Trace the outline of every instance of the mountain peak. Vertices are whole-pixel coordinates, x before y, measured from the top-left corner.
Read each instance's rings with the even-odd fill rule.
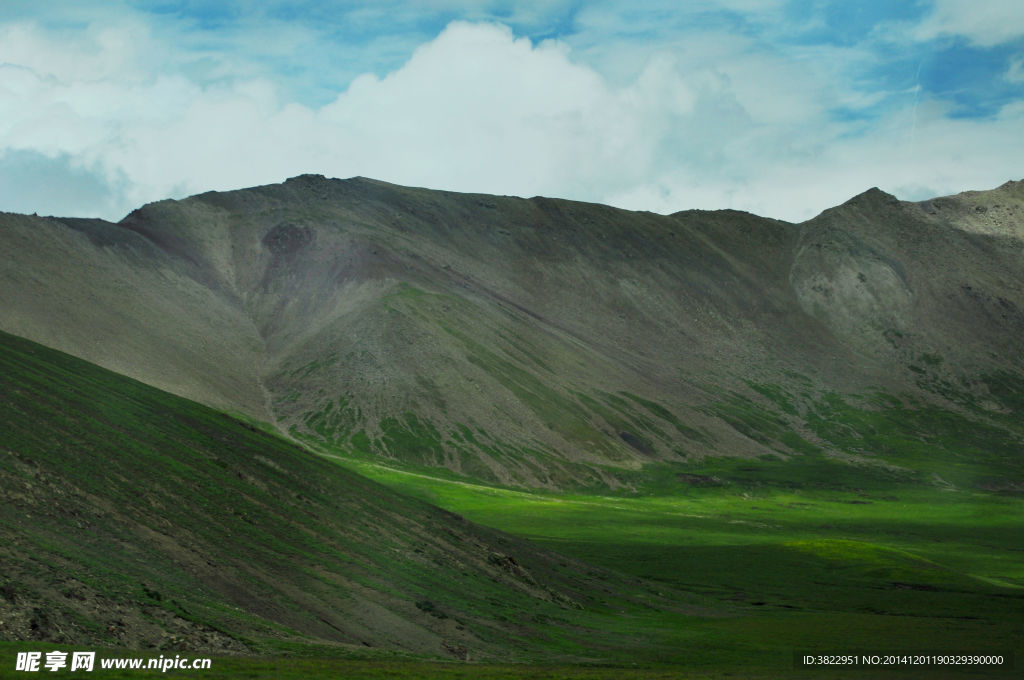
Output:
[[[323,174],[311,173],[304,173],[287,179],[281,184],[285,185],[310,186],[318,186],[334,184],[362,184],[387,185],[388,183],[383,181],[363,176],[355,176],[344,179],[332,177],[327,177]]]
[[[881,190],[876,186],[869,189],[853,197],[841,205],[844,206],[877,205],[894,205],[899,203],[899,199],[893,195]]]

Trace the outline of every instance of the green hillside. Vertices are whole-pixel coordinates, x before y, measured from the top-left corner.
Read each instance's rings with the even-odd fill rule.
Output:
[[[644,584],[546,552],[394,492],[317,457],[254,426],[5,333],[0,338],[0,495],[0,553],[4,567],[0,585],[0,635],[3,639],[150,649],[272,654],[317,649],[322,653],[404,652],[443,658],[501,659],[616,657],[660,644],[626,637],[614,619],[622,609],[680,613],[694,598],[656,594]]]

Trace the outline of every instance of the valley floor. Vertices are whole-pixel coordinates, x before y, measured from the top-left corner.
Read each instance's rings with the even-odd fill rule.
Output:
[[[1021,657],[1024,650],[1024,499],[1013,496],[922,487],[856,490],[711,487],[693,486],[673,495],[603,496],[527,492],[444,480],[367,463],[340,460],[362,474],[485,525],[520,536],[590,563],[700,596],[700,604],[719,616],[688,616],[652,610],[621,612],[622,634],[645,637],[645,657],[618,662],[675,663],[696,675],[747,677],[818,677],[818,671],[794,667],[793,654],[878,654],[908,652],[996,654]],[[999,671],[931,669],[921,677],[1000,677]],[[863,668],[836,677],[870,677]],[[893,677],[913,677],[914,671],[900,668]]]

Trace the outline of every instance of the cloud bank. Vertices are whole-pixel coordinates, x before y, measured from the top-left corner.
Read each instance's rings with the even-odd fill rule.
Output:
[[[865,83],[862,76],[883,64],[871,45],[891,44],[893,27],[881,23],[859,44],[790,41],[782,46],[753,31],[726,31],[715,25],[640,41],[607,35],[605,51],[597,53],[593,37],[615,25],[615,15],[593,12],[577,17],[578,31],[550,39],[529,39],[500,22],[455,20],[413,50],[404,62],[377,76],[369,71],[313,98],[299,97],[287,76],[197,41],[182,47],[183,34],[163,31],[136,16],[60,29],[34,20],[0,24],[0,210],[91,215],[115,219],[148,200],[269,183],[309,171],[339,177],[362,175],[404,184],[454,190],[530,196],[541,194],[662,212],[694,208],[732,208],[797,221],[875,185],[908,199],[996,185],[1024,174],[1024,97],[1010,97],[986,116],[957,116],[952,103],[923,90],[908,59],[901,77]],[[940,2],[905,34],[917,41],[944,39],[989,46],[1019,39],[1013,30],[957,20],[966,3]],[[1010,86],[1021,83],[1021,50],[998,65],[998,77]],[[605,66],[618,54],[630,65],[617,71]],[[297,27],[287,40],[315,39]],[[745,12],[742,1],[726,8]]]

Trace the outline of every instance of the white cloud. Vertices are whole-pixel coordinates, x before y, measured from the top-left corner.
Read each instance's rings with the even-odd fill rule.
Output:
[[[113,25],[92,24],[86,32],[64,31],[43,31],[37,25],[27,22],[16,22],[0,26],[0,63],[15,64],[30,70],[43,78],[51,79],[58,83],[98,82],[112,78],[124,79],[133,82],[146,75],[159,65],[160,55],[151,48],[161,48],[153,39],[146,23],[124,19]]]
[[[910,33],[916,40],[928,40],[945,36],[963,36],[973,44],[981,47],[992,47],[1024,36],[1024,4],[1018,0],[933,0],[934,8]]]
[[[146,201],[273,182],[307,171],[342,177],[364,175],[400,183],[456,190],[525,195],[543,194],[667,212],[688,208],[736,208],[789,219],[803,219],[875,184],[896,193],[933,188],[938,192],[997,185],[1017,174],[1024,148],[1021,111],[1008,107],[996,121],[951,121],[930,101],[891,113],[870,124],[834,120],[834,108],[872,105],[877,98],[844,85],[850,64],[870,63],[871,55],[851,49],[817,47],[781,53],[751,39],[725,33],[695,36],[646,54],[630,77],[611,79],[594,67],[579,63],[563,41],[532,43],[502,25],[456,22],[416,50],[404,65],[383,77],[364,74],[320,107],[296,103],[287,87],[251,68],[232,68],[230,57],[206,52],[185,54],[141,25],[109,23],[66,36],[27,23],[0,27],[0,151],[11,152],[3,170],[10,172],[19,159],[49,159],[63,169],[54,178],[80,187],[109,186],[103,201],[82,201],[82,211],[115,219]],[[196,76],[198,57],[211,60]]]
[[[828,140],[817,157],[799,159],[792,157],[778,163],[766,158],[755,161],[756,169],[734,182],[703,176],[692,168],[680,168],[666,173],[649,183],[613,197],[613,202],[624,207],[668,212],[684,207],[711,209],[727,206],[763,215],[802,220],[838,204],[874,185],[905,200],[921,200],[971,189],[988,189],[1024,175],[1019,159],[1024,156],[1024,141],[1018,131],[1024,128],[1024,105],[1007,106],[994,121],[945,117],[945,106],[921,105],[915,115],[910,107],[891,113],[868,134],[852,137],[824,135]]]

